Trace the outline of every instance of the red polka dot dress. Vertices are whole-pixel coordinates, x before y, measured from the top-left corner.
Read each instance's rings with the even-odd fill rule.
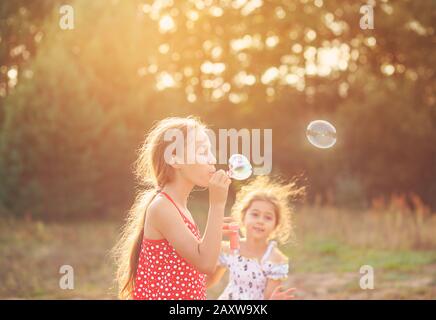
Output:
[[[166,239],[153,240],[144,238],[141,248],[135,281],[133,297],[136,300],[206,300],[206,289],[205,274],[201,273],[179,255]],[[177,209],[187,226],[197,239],[200,239],[200,234],[197,226],[190,221],[179,209],[172,199],[164,192],[159,193],[169,199]]]

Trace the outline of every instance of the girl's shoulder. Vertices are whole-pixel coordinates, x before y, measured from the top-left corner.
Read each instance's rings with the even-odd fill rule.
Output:
[[[272,250],[268,260],[273,263],[276,264],[285,264],[289,262],[289,261],[288,257],[281,252],[277,247],[274,247],[273,250]]]
[[[159,215],[159,213],[167,211],[173,211],[174,207],[171,203],[162,197],[160,196],[156,196],[150,203],[148,207],[147,208],[147,214],[154,215]]]
[[[275,245],[264,266],[264,270],[266,273],[267,278],[274,280],[283,280],[287,278],[289,271],[289,266],[288,257],[283,254]]]
[[[165,222],[170,223],[170,222],[174,223],[179,221],[178,217],[179,215],[176,207],[169,201],[163,197],[157,195],[150,203],[146,211],[146,215],[151,221],[158,222]]]

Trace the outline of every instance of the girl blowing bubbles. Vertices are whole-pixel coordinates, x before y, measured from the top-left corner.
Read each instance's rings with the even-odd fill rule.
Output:
[[[291,299],[293,288],[281,292],[281,282],[287,278],[288,272],[288,259],[276,246],[278,241],[284,244],[293,235],[291,221],[291,209],[288,204],[289,197],[294,197],[303,193],[304,189],[295,187],[295,183],[285,184],[272,181],[267,176],[258,176],[255,180],[243,187],[237,194],[235,203],[232,209],[233,218],[225,218],[227,223],[235,220],[239,222],[246,237],[240,241],[240,247],[236,249],[231,249],[228,242],[222,242],[222,249],[219,258],[219,264],[214,274],[207,279],[209,287],[217,283],[225,272],[226,268],[230,270],[229,283],[218,299],[233,300]]]
[[[151,129],[141,150],[136,165],[136,174],[145,187],[139,194],[130,211],[119,241],[114,250],[117,266],[117,279],[119,290],[119,297],[123,299],[151,299],[155,300],[178,299],[206,299],[205,275],[212,273],[219,255],[222,236],[223,218],[230,180],[223,170],[216,171],[215,166],[216,160],[212,154],[210,141],[206,133],[206,127],[198,119],[189,118],[168,118],[159,122]],[[209,212],[204,237],[200,237],[198,228],[187,207],[187,198],[195,185],[209,188]],[[170,130],[176,133],[181,133],[184,138],[177,142],[177,150],[189,150],[182,153],[182,160],[178,152],[169,152],[172,141],[167,141],[167,135]],[[188,162],[190,149],[195,151],[194,159],[203,161]],[[194,148],[188,137],[194,131]]]

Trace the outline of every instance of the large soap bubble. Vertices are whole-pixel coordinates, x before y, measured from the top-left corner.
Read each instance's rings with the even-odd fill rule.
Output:
[[[328,122],[323,120],[316,120],[311,122],[308,126],[306,131],[306,135],[310,143],[316,147],[324,149],[332,147],[336,142],[336,130],[334,126]]]

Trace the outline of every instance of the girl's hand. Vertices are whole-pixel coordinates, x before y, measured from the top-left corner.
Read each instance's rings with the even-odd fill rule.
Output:
[[[277,286],[271,295],[272,296],[268,299],[271,300],[290,300],[295,298],[295,297],[292,293],[297,289],[295,288],[291,288],[280,292],[281,289],[283,289],[283,286]]]
[[[224,170],[219,170],[214,173],[209,181],[209,200],[211,206],[225,206],[227,199],[229,186],[231,182],[231,180],[228,176]]]
[[[235,219],[232,217],[224,217],[223,221],[223,225],[222,229],[223,233],[223,236],[229,236],[233,233],[236,232],[229,229],[230,225],[237,223]]]

